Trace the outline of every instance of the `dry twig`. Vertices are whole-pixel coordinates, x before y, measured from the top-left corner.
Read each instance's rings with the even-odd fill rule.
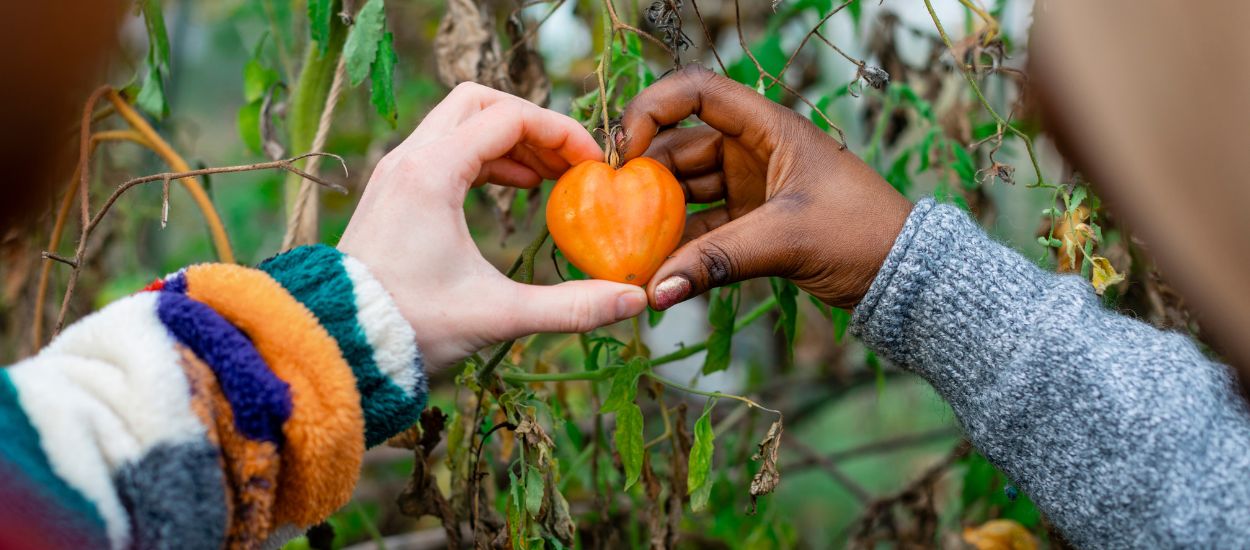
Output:
[[[326,187],[344,193],[348,192],[342,186],[322,179],[295,167],[293,163],[306,158],[317,156],[328,156],[340,161],[346,174],[346,165],[341,157],[328,153],[308,153],[289,159],[260,163],[155,174],[132,179],[119,185],[106,200],[94,216],[87,217],[82,230],[77,250],[71,261],[63,261],[73,267],[67,284],[62,306],[55,327],[54,336],[63,327],[69,304],[73,296],[79,274],[87,261],[86,244],[91,234],[123,193],[139,185],[161,180],[165,185],[172,181],[178,181],[200,176],[271,169],[282,169]],[[54,254],[47,250],[44,256],[50,259],[56,259]],[[167,205],[163,204],[162,210],[167,212]],[[168,200],[168,195],[164,194],[163,200]]]

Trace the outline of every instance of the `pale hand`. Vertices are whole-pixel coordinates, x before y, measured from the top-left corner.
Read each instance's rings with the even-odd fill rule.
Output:
[[[436,106],[403,143],[384,157],[377,166],[337,248],[363,262],[391,294],[401,312],[414,329],[428,369],[436,370],[448,366],[489,345],[538,332],[583,332],[635,316],[646,307],[646,295],[639,287],[602,281],[573,281],[551,286],[527,285],[511,281],[483,258],[470,235],[462,206],[469,187],[488,183],[524,188],[536,187],[545,179],[555,179],[580,161],[603,158],[593,137],[573,119],[510,95],[475,84],[461,84]]]

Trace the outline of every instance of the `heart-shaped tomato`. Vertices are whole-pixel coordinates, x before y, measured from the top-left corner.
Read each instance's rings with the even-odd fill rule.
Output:
[[[567,171],[557,182],[548,200],[546,211],[547,224],[557,246],[573,265],[594,278],[644,286],[680,241],[685,223],[685,202],[682,188],[669,170],[653,159],[641,157],[630,161],[617,171],[604,162],[585,161]]]

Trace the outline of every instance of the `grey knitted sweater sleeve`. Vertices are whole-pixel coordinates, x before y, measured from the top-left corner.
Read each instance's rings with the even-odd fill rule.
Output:
[[[1044,272],[1017,253],[991,240],[960,210],[926,200],[916,205],[873,285],[853,315],[852,331],[881,355],[925,378],[952,407],[972,443],[1018,485],[1072,544],[1086,548],[1245,547],[1250,544],[1250,414],[1228,369],[1207,359],[1185,335],[1161,331],[1105,309],[1088,284],[1077,277]]]

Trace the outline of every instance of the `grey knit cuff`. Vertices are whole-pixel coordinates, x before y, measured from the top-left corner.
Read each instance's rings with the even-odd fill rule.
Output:
[[[962,210],[925,198],[914,207],[872,286],[853,314],[851,332],[884,357],[931,379],[945,373],[931,372],[953,365],[983,364],[1011,351],[1012,327],[1025,322],[1030,311],[1017,307],[1044,292],[1045,273],[1015,252],[991,240]]]

